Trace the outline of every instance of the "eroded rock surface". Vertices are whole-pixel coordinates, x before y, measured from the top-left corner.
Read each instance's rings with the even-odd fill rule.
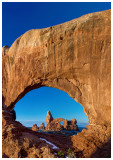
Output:
[[[36,157],[45,156],[46,149],[41,150],[41,146],[47,146],[44,142],[40,142],[36,137],[31,140],[29,139],[33,136],[34,137],[34,133],[29,131],[23,126],[12,118],[9,112],[20,99],[29,91],[43,86],[47,86],[57,88],[66,92],[84,107],[84,110],[89,119],[89,126],[87,130],[84,130],[76,136],[72,136],[73,147],[76,153],[79,149],[83,153],[83,157],[103,157],[108,154],[110,143],[111,110],[111,49],[111,10],[89,14],[65,23],[55,26],[43,29],[30,30],[21,36],[14,42],[10,48],[6,47],[3,47],[2,62],[2,87],[3,87],[2,91],[4,99],[4,104],[8,107],[3,108],[3,145],[2,149],[4,157],[23,157]],[[50,157],[54,156],[50,146],[49,145]],[[36,138],[36,141],[32,140]]]
[[[82,151],[83,157],[102,158],[110,158],[111,156],[111,140],[110,135],[111,127],[102,126],[94,125],[96,126],[92,125],[88,125],[90,126],[87,126],[87,131],[86,129],[82,130],[83,131],[77,134],[78,135],[74,135],[71,137],[72,139],[73,146],[74,148],[75,153],[78,149]]]

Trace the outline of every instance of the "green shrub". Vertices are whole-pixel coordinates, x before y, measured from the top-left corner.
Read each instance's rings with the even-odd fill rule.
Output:
[[[63,151],[59,151],[58,154],[59,159],[60,158],[64,158],[65,157]]]
[[[67,151],[67,157],[71,152],[72,154],[72,151],[70,147]]]
[[[69,148],[67,152],[67,157],[70,158],[76,158],[76,154]]]

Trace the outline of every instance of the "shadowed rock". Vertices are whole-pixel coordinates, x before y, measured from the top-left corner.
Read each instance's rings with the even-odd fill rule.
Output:
[[[11,113],[14,119],[15,121],[16,119],[16,113],[14,109],[9,113]]]

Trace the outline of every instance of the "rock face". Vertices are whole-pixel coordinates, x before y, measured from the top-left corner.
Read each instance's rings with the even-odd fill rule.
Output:
[[[51,122],[53,119],[53,118],[50,111],[48,111],[47,114],[46,118],[46,122],[47,124]]]
[[[44,123],[41,123],[39,129],[41,130],[45,129],[45,127]]]
[[[76,130],[78,130],[78,126],[76,125],[77,121],[76,119],[72,119],[71,121],[68,121],[62,118],[53,119],[51,112],[49,110],[47,113],[46,122],[48,122],[46,128],[47,131],[56,131],[67,130],[71,130],[69,131],[74,130],[78,131]],[[52,117],[51,119],[49,122],[48,117],[50,119],[49,117]],[[48,116],[49,115],[51,116]]]
[[[14,119],[15,121],[16,119],[16,113],[14,109],[9,113],[11,113]]]
[[[8,46],[4,46],[3,48],[2,46],[2,55],[4,56],[8,53],[9,49],[9,47]]]
[[[38,128],[37,124],[34,124],[32,127],[33,132],[34,131],[38,131],[39,130],[39,126]]]
[[[74,99],[82,105],[86,114],[89,119],[89,125],[88,129],[75,136],[72,137],[73,147],[82,151],[84,157],[90,157],[105,156],[105,147],[107,154],[109,144],[111,133],[110,134],[111,120],[111,57],[111,10],[89,14],[65,23],[55,26],[43,29],[30,30],[16,40],[15,41],[10,48],[6,47],[3,47],[2,62],[2,91],[4,99],[4,105],[7,106],[3,111],[3,155],[11,158],[14,157],[19,157],[19,153],[27,152],[21,137],[18,141],[18,132],[21,125],[15,122],[10,116],[9,111],[13,109],[15,104],[27,93],[32,90],[43,86],[47,86],[57,88],[66,92]],[[17,142],[18,146],[21,144],[21,150],[16,151],[15,142]],[[31,150],[34,148],[27,145],[27,150]],[[22,127],[24,129],[19,133],[24,134],[25,127]],[[31,152],[33,157],[35,155],[34,150],[29,152]],[[11,147],[10,146],[11,142],[13,152],[10,154]],[[16,138],[12,140],[10,137],[15,135]],[[26,140],[30,141],[30,135]],[[14,152],[16,156],[12,156]],[[31,136],[33,133],[29,133]],[[26,157],[29,157],[28,153]],[[15,129],[10,129],[15,127]],[[32,142],[32,144],[36,142]]]

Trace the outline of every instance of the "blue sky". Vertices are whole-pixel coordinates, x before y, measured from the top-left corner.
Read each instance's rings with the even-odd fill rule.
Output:
[[[79,123],[88,123],[88,119],[83,110],[83,107],[73,99],[65,92],[57,89],[56,88],[46,87],[41,87],[43,88],[36,89],[29,92],[16,104],[15,109],[17,113],[17,120],[18,120],[27,125],[30,124],[34,123],[35,121],[39,121],[38,125],[39,124],[46,121],[46,117],[47,111],[51,111],[52,114],[54,118],[62,118],[70,120],[73,118],[76,118]]]
[[[106,10],[111,8],[111,3],[97,2],[89,2],[91,3],[85,2],[69,2],[65,3],[65,2],[61,3],[39,2],[27,3],[29,2],[18,2],[3,2],[2,5],[2,46],[6,45],[11,46],[12,44],[16,39],[27,31],[31,29],[39,29],[44,28],[62,23],[79,17],[85,14],[91,13],[94,12]],[[36,123],[40,124],[41,121],[45,122],[46,116],[47,111],[50,110],[52,113],[54,118],[62,117],[63,118],[69,119],[76,118],[79,123],[88,123],[88,119],[83,111],[83,107],[68,96],[68,94],[64,92],[57,89],[47,87],[43,87],[32,91],[27,94],[16,104],[15,108],[17,115],[17,119],[27,126],[31,126],[32,124],[36,122]]]

